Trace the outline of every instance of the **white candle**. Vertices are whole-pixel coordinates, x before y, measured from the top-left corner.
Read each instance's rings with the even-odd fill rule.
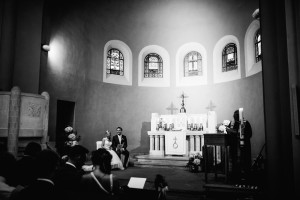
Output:
[[[243,108],[239,108],[239,118],[241,123],[243,123]]]

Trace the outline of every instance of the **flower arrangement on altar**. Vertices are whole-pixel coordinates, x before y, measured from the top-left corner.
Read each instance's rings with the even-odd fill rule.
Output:
[[[203,158],[200,152],[196,152],[195,154],[191,154],[189,158],[189,160],[186,166],[191,172],[197,172],[202,171],[203,167],[202,164],[203,166]]]
[[[81,136],[77,135],[77,131],[70,126],[67,126],[64,130],[66,134],[66,138],[65,145],[68,146],[72,147],[73,146],[78,145],[79,140],[80,142],[80,137]]]
[[[225,133],[226,134],[227,133],[226,128],[229,127],[230,127],[231,123],[231,121],[229,120],[224,120],[223,123],[221,123],[217,124],[216,129],[218,133]]]

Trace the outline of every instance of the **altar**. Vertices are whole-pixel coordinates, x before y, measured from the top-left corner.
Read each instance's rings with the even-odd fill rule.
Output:
[[[151,122],[151,131],[148,131],[148,135],[150,139],[150,146],[149,155],[158,155],[162,156],[169,155],[173,155],[188,156],[197,152],[202,154],[202,148],[204,145],[204,139],[203,135],[207,133],[216,133],[217,117],[215,111],[208,111],[207,113],[199,114],[193,114],[179,113],[176,115],[160,115],[157,113],[152,113]]]

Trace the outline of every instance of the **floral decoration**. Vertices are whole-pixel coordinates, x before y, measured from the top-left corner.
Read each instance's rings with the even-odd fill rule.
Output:
[[[77,131],[72,128],[74,127],[68,126],[64,129],[64,130],[66,134],[66,138],[65,145],[68,146],[72,146],[70,147],[77,145],[78,145],[78,144],[80,140],[80,136],[78,134],[77,136]]]
[[[226,134],[227,133],[226,128],[229,127],[230,127],[231,123],[231,121],[229,120],[224,120],[223,123],[221,123],[217,124],[216,128],[218,133],[225,133]]]
[[[196,152],[195,154],[191,154],[189,158],[189,160],[186,166],[191,172],[197,172],[202,171],[203,167],[202,166],[203,162],[203,158],[200,152]]]

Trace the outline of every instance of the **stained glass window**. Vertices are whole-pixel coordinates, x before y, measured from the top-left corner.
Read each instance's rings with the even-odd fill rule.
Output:
[[[107,54],[107,61],[106,73],[108,74],[112,74],[117,75],[124,76],[124,58],[122,52],[117,49],[110,49]]]
[[[200,53],[195,51],[192,51],[187,54],[184,59],[184,75],[185,77],[192,76],[201,76],[203,75],[202,64],[202,57]]]
[[[157,54],[155,53],[151,53],[147,55],[144,60],[144,78],[163,78],[163,61],[161,57]]]
[[[261,38],[260,29],[256,32],[255,37],[255,56],[256,62],[258,62],[262,59],[261,48]]]
[[[228,43],[223,50],[222,55],[222,72],[225,72],[235,70],[238,68],[237,59],[237,48],[235,44],[233,43]]]

